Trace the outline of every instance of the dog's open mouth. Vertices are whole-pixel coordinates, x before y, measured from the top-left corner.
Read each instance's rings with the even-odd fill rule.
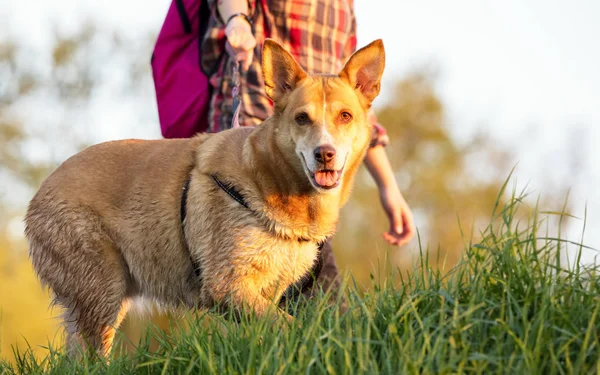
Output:
[[[306,172],[309,175],[311,182],[315,187],[327,190],[335,188],[339,186],[345,165],[345,160],[344,165],[341,169],[337,170],[323,168],[313,172],[308,167],[304,155],[300,152],[301,159]]]
[[[342,173],[342,170],[337,171],[335,170],[324,169],[315,172],[311,174],[312,179],[316,186],[325,189],[331,189],[336,187],[339,185]]]

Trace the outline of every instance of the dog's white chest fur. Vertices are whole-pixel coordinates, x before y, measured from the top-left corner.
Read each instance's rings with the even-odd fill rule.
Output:
[[[318,254],[318,244],[311,242],[302,242],[294,240],[287,240],[272,238],[265,241],[259,241],[250,244],[248,243],[244,244],[244,249],[236,254],[238,261],[236,263],[245,265],[245,273],[252,275],[257,285],[256,286],[272,297],[278,297],[289,285],[294,283],[304,276],[314,265]]]

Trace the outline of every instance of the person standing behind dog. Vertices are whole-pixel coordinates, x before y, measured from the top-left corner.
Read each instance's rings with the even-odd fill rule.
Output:
[[[356,26],[352,0],[199,0],[207,2],[210,15],[200,47],[202,68],[207,74],[212,90],[209,109],[208,132],[217,132],[231,128],[233,119],[232,100],[233,79],[232,75],[234,63],[241,62],[240,91],[241,105],[239,123],[244,126],[257,126],[273,113],[272,102],[266,96],[261,65],[261,46],[266,38],[271,38],[283,45],[306,71],[315,74],[336,74],[356,48]],[[370,121],[373,127],[373,139],[365,160],[366,166],[378,187],[380,200],[391,226],[382,236],[391,244],[402,246],[410,241],[415,232],[412,214],[398,187],[384,147],[389,141],[384,128],[378,124],[371,110]],[[339,285],[338,270],[330,242],[322,247],[322,269],[316,284],[326,290],[332,288],[337,291]]]

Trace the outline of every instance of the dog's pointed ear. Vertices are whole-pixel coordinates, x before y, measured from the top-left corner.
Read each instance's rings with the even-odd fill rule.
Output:
[[[276,102],[293,90],[301,80],[307,76],[306,73],[295,60],[292,55],[279,44],[271,39],[266,39],[263,46],[262,57],[262,67],[266,93],[269,98]]]
[[[380,91],[380,84],[385,64],[385,52],[382,40],[379,39],[372,42],[368,45],[355,52],[350,58],[338,76],[344,79],[361,95],[367,100],[369,105],[376,98]]]

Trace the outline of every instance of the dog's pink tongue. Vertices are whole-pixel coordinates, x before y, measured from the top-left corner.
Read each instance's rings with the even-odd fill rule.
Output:
[[[333,171],[327,170],[329,171],[320,171],[315,173],[315,179],[317,183],[318,184],[322,186],[329,187],[335,185],[338,179],[338,173],[337,171]]]

